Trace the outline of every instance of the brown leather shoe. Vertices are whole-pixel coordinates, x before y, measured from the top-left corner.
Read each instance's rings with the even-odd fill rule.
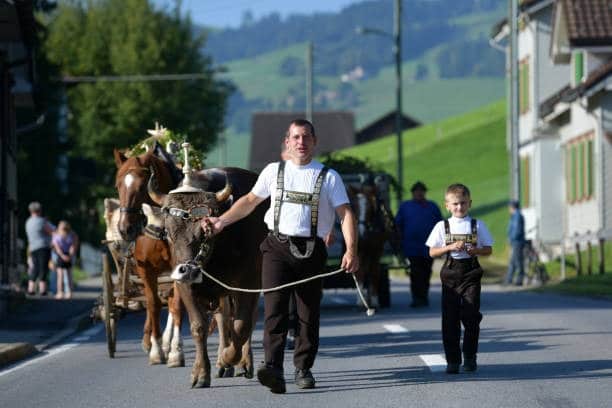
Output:
[[[258,367],[257,373],[257,377],[260,383],[265,386],[269,388],[272,393],[281,394],[286,392],[286,387],[283,372],[283,370],[272,366],[267,364],[263,364]]]
[[[311,389],[315,388],[315,384],[316,382],[310,370],[308,369],[296,369],[295,374],[295,383],[298,388],[305,389]]]

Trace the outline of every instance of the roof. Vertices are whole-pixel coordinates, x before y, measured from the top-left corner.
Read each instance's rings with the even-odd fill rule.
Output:
[[[566,17],[566,21],[568,30],[569,44],[574,47],[591,46],[612,45],[612,4],[607,0],[557,0],[555,7],[563,7],[563,11]]]
[[[251,140],[249,167],[252,171],[261,171],[268,163],[278,161],[280,157],[280,147],[290,122],[295,119],[305,117],[304,112],[257,112],[252,115]],[[355,139],[354,116],[352,112],[344,111],[313,112],[313,124],[315,128],[317,137],[317,144],[315,152],[318,155],[331,152],[355,145]]]
[[[569,103],[586,94],[591,90],[604,81],[612,77],[612,60],[611,60],[591,72],[582,83],[572,88],[569,84],[547,99],[540,104],[540,117],[545,117],[554,111],[555,105],[561,102]]]
[[[356,136],[356,143],[361,143],[375,139],[379,137],[386,136],[395,131],[396,110],[391,111],[358,130]],[[402,113],[401,117],[402,119],[402,130],[408,129],[420,126],[421,122],[409,116]]]
[[[519,13],[525,13],[530,14],[541,9],[539,7],[544,5],[543,3],[551,2],[550,0],[524,0],[520,2],[519,7],[518,5]],[[505,26],[507,25],[508,20],[507,16],[494,24],[492,28],[490,37],[494,38],[501,33]]]

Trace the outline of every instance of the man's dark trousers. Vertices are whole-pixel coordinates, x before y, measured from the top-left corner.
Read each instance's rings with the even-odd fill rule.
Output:
[[[479,325],[482,319],[480,307],[481,280],[483,272],[476,258],[460,260],[451,259],[445,262],[440,274],[442,283],[442,329],[443,341],[447,363],[461,363],[461,350],[460,346],[461,322],[464,327],[463,352],[465,356],[471,357],[477,355],[479,334],[480,329]]]
[[[318,349],[319,343],[320,304],[322,295],[322,282],[320,278],[291,288],[264,293],[264,337],[263,341],[265,358],[265,363],[278,368],[283,367],[285,345],[288,328],[289,292],[294,291],[299,322],[295,339],[294,364],[297,369],[309,369],[313,366]],[[263,255],[262,274],[263,288],[270,288],[310,277],[322,272],[328,256],[323,239],[317,238],[314,250],[311,256],[305,259],[297,259],[290,253],[289,242],[280,240],[269,234],[260,247]],[[292,238],[303,254],[305,240]]]
[[[423,305],[428,304],[428,296],[431,276],[432,274],[432,269],[433,259],[429,257],[419,256],[408,257],[410,264],[410,279],[413,304],[418,305]]]

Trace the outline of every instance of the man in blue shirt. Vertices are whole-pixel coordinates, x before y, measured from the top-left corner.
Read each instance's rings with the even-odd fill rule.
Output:
[[[410,261],[410,276],[412,300],[411,307],[424,307],[429,305],[428,299],[429,285],[432,272],[433,259],[429,255],[429,249],[424,245],[435,224],[442,219],[439,207],[433,202],[426,199],[426,193],[427,189],[424,183],[418,181],[411,187],[412,199],[402,203],[396,216],[396,225],[401,237],[403,254]]]
[[[512,284],[515,272],[519,271],[516,282],[518,286],[522,285],[524,276],[524,247],[525,243],[524,218],[520,211],[519,201],[511,200],[508,207],[511,215],[508,227],[508,239],[511,245],[511,253],[509,261],[508,270],[505,281],[506,284]]]

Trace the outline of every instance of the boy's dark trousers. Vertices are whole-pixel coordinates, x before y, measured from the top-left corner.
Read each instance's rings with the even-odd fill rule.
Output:
[[[442,283],[442,329],[443,341],[447,363],[461,364],[460,338],[461,334],[461,322],[464,326],[463,355],[470,357],[475,356],[478,350],[479,326],[482,319],[480,307],[481,280],[483,272],[476,258],[456,260],[449,257],[442,267],[440,275]]]
[[[318,349],[319,343],[320,304],[322,296],[322,279],[316,279],[300,285],[264,294],[264,333],[263,344],[266,364],[282,369],[283,365],[285,345],[289,321],[289,298],[292,290],[295,296],[298,321],[298,330],[295,334],[294,365],[298,369],[309,369],[313,366]],[[282,242],[270,233],[260,246],[263,255],[262,268],[262,278],[263,288],[270,288],[310,277],[323,271],[327,257],[327,251],[322,239],[316,238],[315,248],[311,256],[306,259],[297,259],[291,254],[288,242]],[[305,251],[299,239],[294,239],[301,252]]]

